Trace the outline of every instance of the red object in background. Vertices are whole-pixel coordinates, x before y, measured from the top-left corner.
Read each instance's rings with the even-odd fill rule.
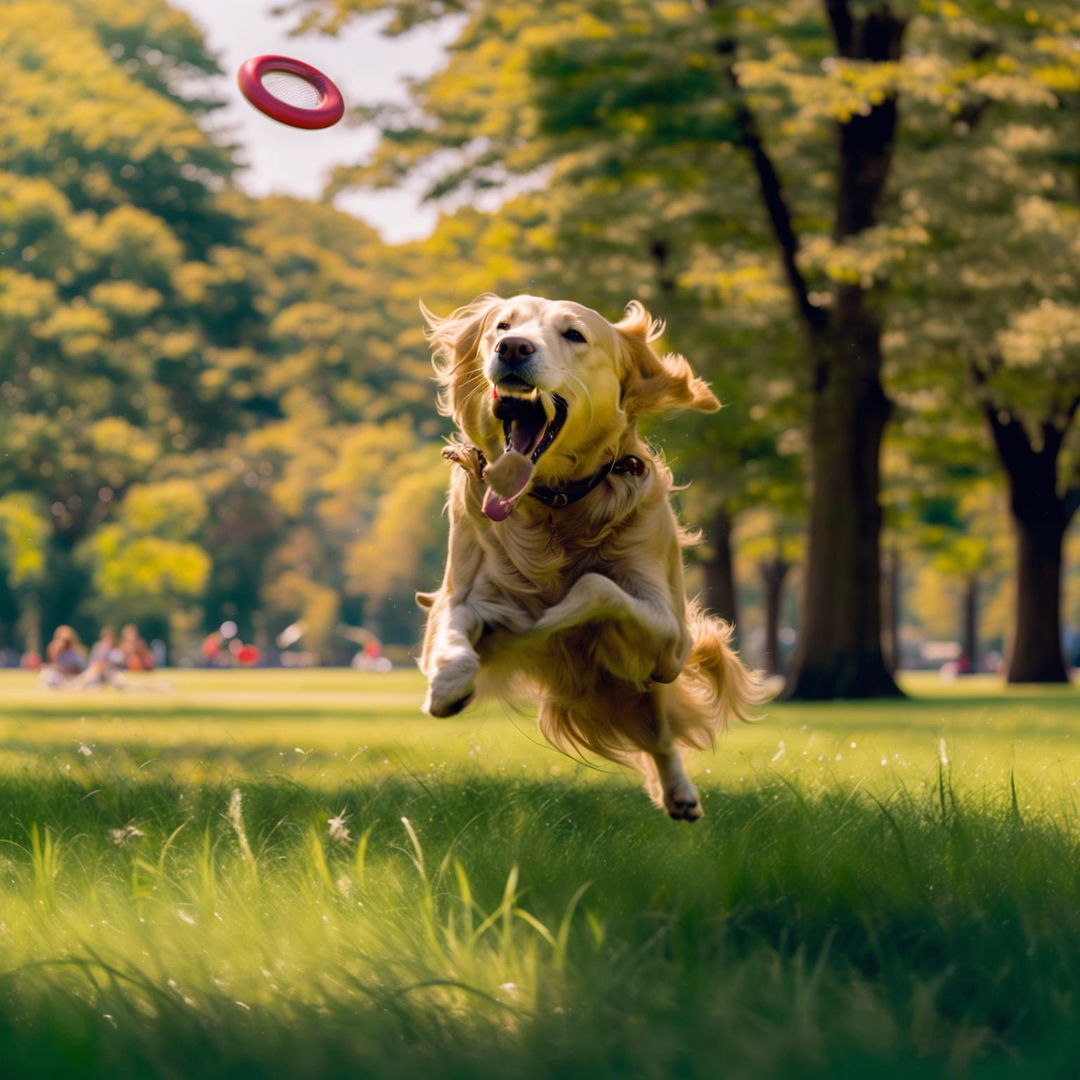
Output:
[[[366,643],[363,648],[364,654],[371,659],[377,659],[381,654],[381,645],[376,641],[373,640]]]
[[[251,644],[244,644],[238,649],[234,653],[236,660],[241,664],[245,666],[253,666],[259,662],[261,658],[261,651],[255,646]]]
[[[202,653],[205,661],[209,663],[215,662],[220,655],[222,650],[222,639],[219,632],[214,631],[207,635],[202,644]]]
[[[289,126],[310,130],[326,128],[335,124],[343,117],[344,105],[342,95],[334,83],[319,70],[301,61],[278,55],[262,55],[248,60],[239,68],[237,77],[240,90],[254,107],[271,118]],[[275,86],[274,73],[286,76]],[[307,86],[300,85],[296,80],[302,80]]]

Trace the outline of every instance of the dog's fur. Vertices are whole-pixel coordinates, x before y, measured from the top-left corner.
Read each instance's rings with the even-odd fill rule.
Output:
[[[692,821],[702,816],[697,792],[683,769],[683,748],[707,748],[731,715],[742,718],[760,698],[760,683],[740,663],[729,645],[731,628],[686,600],[681,548],[694,539],[679,526],[669,502],[673,476],[659,455],[642,441],[635,424],[640,416],[687,408],[711,412],[720,404],[681,355],[658,355],[651,345],[663,328],[635,301],[616,325],[579,304],[521,295],[507,300],[488,294],[442,319],[425,311],[439,385],[439,410],[453,418],[462,436],[443,453],[455,463],[449,495],[450,537],[445,579],[437,592],[416,597],[429,611],[420,666],[430,682],[424,708],[434,716],[452,716],[467,705],[478,687],[539,700],[541,730],[556,746],[589,750],[642,771],[650,796],[674,818]],[[486,516],[485,468],[504,454],[504,424],[493,413],[493,399],[529,393],[551,414],[556,396],[566,402],[565,423],[535,464],[530,483],[554,488],[597,474],[606,464],[632,455],[647,467],[643,475],[613,472],[579,501],[555,510],[522,492],[503,521]],[[508,337],[523,354],[533,350],[515,371],[504,363]]]

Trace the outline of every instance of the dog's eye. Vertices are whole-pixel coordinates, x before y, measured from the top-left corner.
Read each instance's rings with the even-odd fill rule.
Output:
[[[500,331],[505,331],[510,329],[510,324],[504,321],[497,324],[496,329]]]
[[[585,343],[586,340],[582,334],[575,328],[569,328],[564,331],[562,336],[567,340],[576,343]]]

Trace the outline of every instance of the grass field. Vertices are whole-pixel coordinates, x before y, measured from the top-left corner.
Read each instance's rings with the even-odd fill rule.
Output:
[[[414,673],[278,672],[174,673],[127,693],[48,694],[22,673],[0,673],[0,1058],[5,1076],[214,1077],[642,1077],[1073,1076],[1080,1056],[1080,690],[1003,690],[991,681],[912,680],[908,702],[769,706],[760,724],[732,729],[715,753],[693,760],[707,816],[697,827],[671,823],[647,803],[629,773],[561,756],[540,741],[528,714],[497,705],[438,722],[419,715],[420,681]]]

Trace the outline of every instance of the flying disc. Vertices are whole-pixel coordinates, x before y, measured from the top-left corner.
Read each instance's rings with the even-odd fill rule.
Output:
[[[336,85],[323,73],[305,62],[279,55],[261,55],[248,60],[239,68],[237,77],[240,90],[255,108],[275,120],[287,125],[304,129],[322,129],[336,124],[344,115],[344,101]]]

